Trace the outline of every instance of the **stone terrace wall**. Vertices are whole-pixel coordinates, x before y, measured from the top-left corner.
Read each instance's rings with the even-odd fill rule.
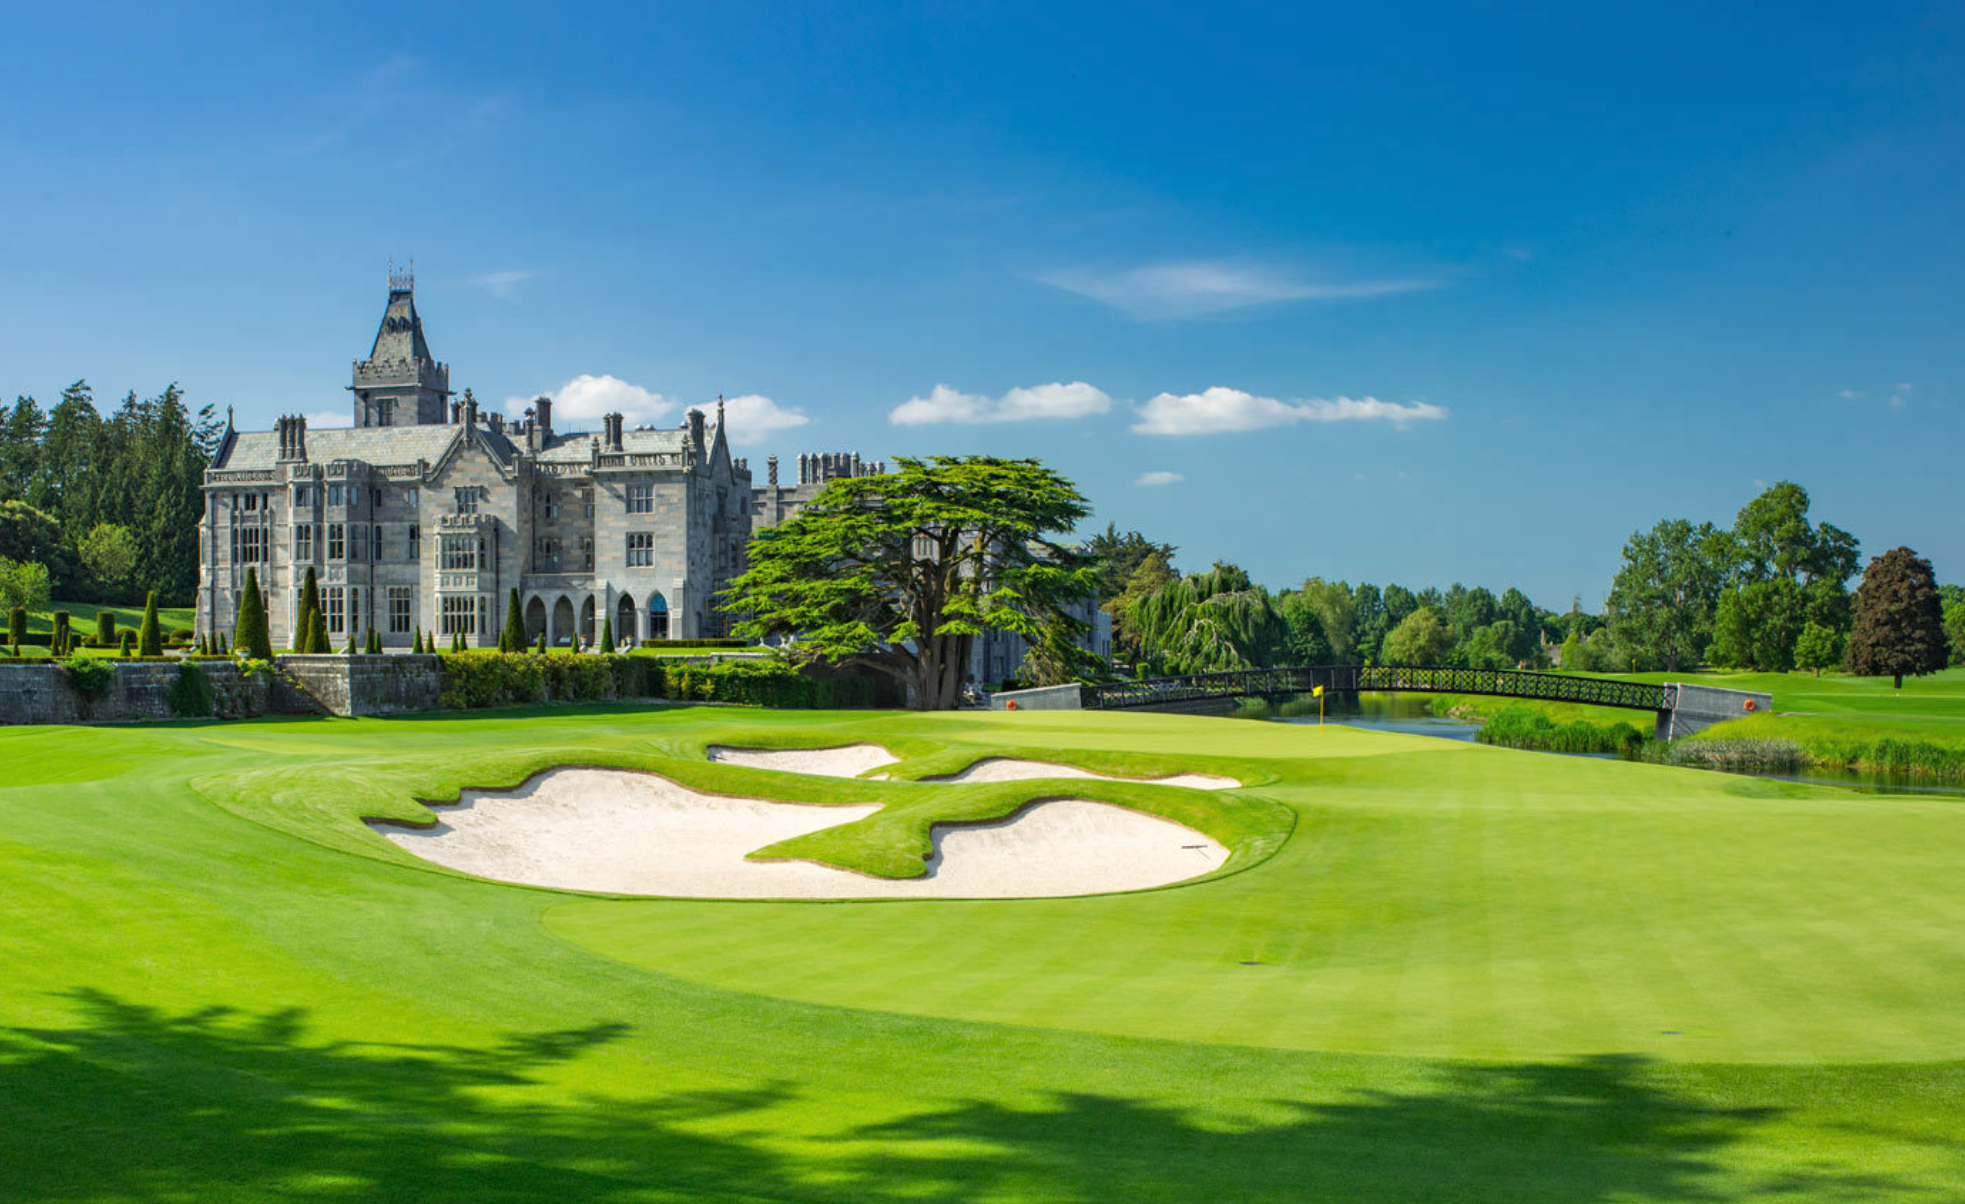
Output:
[[[59,663],[11,665],[0,669],[0,724],[45,724],[174,718],[168,694],[180,675],[180,665],[156,663],[114,664],[115,680],[108,692],[99,698],[87,698],[75,691]],[[266,714],[282,707],[279,692],[265,675],[253,677],[242,674],[236,663],[210,662],[197,665],[211,683],[214,715],[226,719]]]
[[[368,716],[437,709],[442,684],[438,657],[426,655],[353,656],[331,655],[286,655],[275,658],[283,681],[288,689],[296,689],[320,708],[338,716]]]

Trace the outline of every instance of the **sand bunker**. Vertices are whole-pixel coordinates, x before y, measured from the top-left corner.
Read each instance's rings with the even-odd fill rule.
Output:
[[[1210,774],[1186,773],[1151,779],[1129,778],[1097,773],[1078,767],[1012,758],[991,757],[978,761],[956,774],[923,779],[940,782],[1000,782],[1049,778],[1071,778],[1160,784],[1202,789],[1237,789],[1241,783],[1234,779]]]
[[[856,777],[871,769],[895,763],[900,759],[878,745],[861,743],[847,746],[817,749],[758,749],[711,745],[707,751],[709,760],[729,764],[832,777]]]
[[[877,805],[810,806],[699,794],[654,775],[586,768],[546,771],[511,792],[465,791],[457,804],[432,806],[440,821],[428,830],[370,821],[378,833],[417,856],[471,874],[515,883],[615,893],[714,898],[1042,897],[1137,890],[1192,878],[1222,866],[1229,853],[1221,844],[1185,826],[1109,804],[1080,800],[1055,800],[1032,804],[1007,819],[973,825],[936,825],[927,877],[893,882],[803,861],[747,861],[746,853],[793,836],[854,821],[878,810]]]

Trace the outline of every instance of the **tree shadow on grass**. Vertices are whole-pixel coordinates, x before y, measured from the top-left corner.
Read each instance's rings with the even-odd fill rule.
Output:
[[[1607,1058],[1564,1064],[1445,1069],[1413,1093],[1355,1092],[1334,1103],[1270,1102],[1258,1121],[1232,1125],[1178,1108],[1104,1095],[1063,1093],[1033,1104],[967,1101],[840,1129],[802,1144],[775,1140],[771,1110],[796,1098],[782,1081],[726,1091],[663,1091],[660,1063],[649,1062],[647,1094],[632,1100],[538,1088],[546,1072],[568,1069],[630,1035],[622,1023],[508,1036],[489,1048],[310,1040],[305,1013],[290,1009],[254,1015],[217,1007],[176,1016],[95,992],[74,993],[80,1019],[72,1027],[0,1030],[0,1198],[10,1201],[223,1199],[552,1201],[797,1200],[823,1202],[1038,1200],[1098,1204],[1147,1201],[1587,1201],[1723,1199],[1727,1148],[1750,1139],[1769,1111],[1711,1108],[1659,1087],[1641,1059]],[[1762,1187],[1802,1196],[1823,1184],[1802,1175]],[[1866,1184],[1871,1199],[1898,1187],[1879,1179]]]

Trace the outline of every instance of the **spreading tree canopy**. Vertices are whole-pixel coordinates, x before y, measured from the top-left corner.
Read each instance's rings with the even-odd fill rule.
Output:
[[[725,610],[746,617],[734,630],[745,637],[786,639],[792,655],[830,663],[865,665],[908,686],[917,709],[944,709],[955,705],[976,637],[994,629],[1017,633],[1037,646],[1058,631],[1081,632],[1085,624],[1071,613],[1072,604],[1093,596],[1097,583],[1092,559],[1059,541],[1089,510],[1072,482],[1032,460],[939,456],[926,459],[903,458],[885,475],[836,480],[787,522],[763,532],[749,546],[749,567],[720,598]]]
[[[1904,675],[1921,675],[1946,667],[1948,648],[1937,587],[1930,563],[1906,547],[1898,547],[1871,561],[1858,588],[1854,610],[1854,628],[1847,644],[1845,667],[1852,675],[1891,675],[1899,689]]]
[[[1156,670],[1177,675],[1273,666],[1288,660],[1290,628],[1266,592],[1238,566],[1218,562],[1208,571],[1173,581],[1155,592],[1138,598],[1127,612],[1128,627],[1137,633]]]

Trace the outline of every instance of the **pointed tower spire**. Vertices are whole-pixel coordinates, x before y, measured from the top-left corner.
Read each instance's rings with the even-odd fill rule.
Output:
[[[351,391],[354,395],[355,426],[362,427],[443,423],[447,417],[448,367],[432,357],[414,302],[413,259],[409,268],[398,268],[391,259],[388,275],[388,300],[368,358],[355,363]]]

